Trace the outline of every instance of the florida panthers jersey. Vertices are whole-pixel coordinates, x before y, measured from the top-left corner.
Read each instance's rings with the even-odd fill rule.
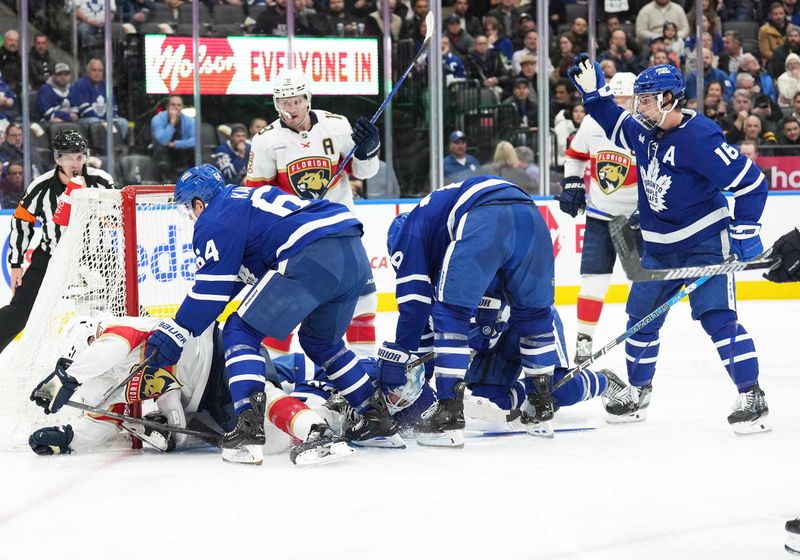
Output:
[[[160,319],[150,317],[122,317],[102,322],[102,333],[92,344],[77,355],[68,372],[82,384],[77,396],[88,404],[95,405],[104,397],[106,392],[119,384],[129,376],[131,368],[143,360],[147,338]],[[173,367],[158,371],[146,370],[137,375],[108,397],[107,403],[135,402],[158,397],[170,390],[180,388],[181,402],[188,413],[196,411],[202,397],[211,368],[213,339],[213,327],[209,329],[199,337],[189,339],[178,363]]]
[[[586,115],[566,152],[565,175],[583,177],[588,163],[590,174],[590,183],[587,206],[613,216],[620,215],[630,216],[637,208],[637,173],[635,156],[631,151],[618,147],[607,138],[602,128],[591,116]],[[603,220],[611,219],[601,214],[593,213],[586,209],[592,217]]]
[[[452,241],[456,239],[465,217],[471,208],[496,200],[522,200],[530,202],[530,197],[520,188],[504,179],[493,176],[478,176],[459,183],[450,184],[429,194],[411,211],[392,248],[391,262],[396,271],[396,296],[400,314],[398,320],[395,341],[407,349],[416,350],[428,321],[434,296],[434,286],[438,279],[446,253]]]
[[[679,126],[666,131],[659,128],[648,130],[614,103],[610,97],[600,97],[585,104],[587,111],[599,123],[611,141],[635,154],[639,170],[638,182],[641,229],[646,251],[654,255],[665,255],[690,248],[726,228],[731,220],[723,191],[733,191],[735,200],[734,219],[758,223],[766,201],[768,188],[764,176],[757,166],[726,142],[721,129],[711,120],[690,110],[683,110],[683,121]]]
[[[296,254],[315,240],[354,228],[362,232],[362,225],[344,206],[323,200],[307,200],[285,193],[276,187],[264,186],[256,188],[228,186],[211,201],[195,223],[193,238],[197,267],[194,285],[177,312],[176,321],[195,334],[202,332],[213,322],[233,296],[247,284],[253,284],[280,262]]]
[[[353,146],[351,127],[346,117],[314,109],[310,115],[312,126],[308,132],[297,132],[289,128],[279,118],[264,128],[253,138],[245,184],[251,187],[275,185],[285,192],[307,199],[319,198],[320,191],[328,187],[340,164]],[[353,198],[350,184],[347,178],[348,173],[362,179],[370,178],[377,173],[379,164],[377,156],[363,161],[353,157],[340,178],[325,194],[324,198],[344,205],[353,210]]]

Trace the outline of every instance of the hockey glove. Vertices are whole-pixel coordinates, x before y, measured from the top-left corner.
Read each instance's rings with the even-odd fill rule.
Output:
[[[382,388],[389,389],[405,384],[407,380],[406,371],[406,364],[412,359],[411,352],[399,345],[393,342],[384,342],[378,351],[378,380]]]
[[[36,454],[44,456],[58,454],[71,454],[73,450],[69,447],[74,435],[71,425],[67,425],[58,427],[47,427],[37,430],[29,436],[29,445]]]
[[[800,231],[794,229],[789,232],[778,239],[770,250],[770,257],[780,257],[781,261],[778,265],[773,266],[764,276],[767,280],[780,283],[785,282],[795,282],[800,281]]]
[[[367,119],[362,116],[357,121],[353,129],[352,138],[357,148],[354,153],[355,157],[360,160],[367,160],[377,155],[380,145],[379,129]]]
[[[181,356],[182,350],[190,335],[189,331],[172,319],[166,319],[159,322],[149,336],[145,352],[145,356],[152,356],[154,351],[156,354],[149,366],[158,369],[162,369],[167,366],[176,364]]]
[[[78,381],[67,373],[67,368],[71,365],[72,361],[65,358],[59,358],[54,371],[36,386],[29,399],[44,409],[45,414],[52,414],[58,412],[66,403],[80,385]]]
[[[590,102],[602,96],[608,96],[612,94],[610,88],[605,82],[605,78],[599,64],[591,61],[587,53],[582,53],[575,57],[573,61],[575,65],[567,71],[568,76],[583,97],[583,102]]]
[[[627,223],[628,227],[634,230],[640,230],[641,226],[639,210],[635,210],[629,217]]]
[[[562,192],[558,196],[560,210],[574,217],[586,207],[586,195],[584,183],[582,178],[576,176],[561,178]]]
[[[731,242],[731,249],[740,261],[749,261],[759,256],[763,251],[763,246],[759,235],[761,227],[760,223],[745,220],[739,221],[733,220],[729,226]]]
[[[500,299],[484,295],[481,299],[480,303],[474,314],[474,318],[470,320],[469,343],[470,348],[478,352],[488,350],[492,348],[501,334],[507,330],[508,326],[506,321],[501,320],[502,302]]]

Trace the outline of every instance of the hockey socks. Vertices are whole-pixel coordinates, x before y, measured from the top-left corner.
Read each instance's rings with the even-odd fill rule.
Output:
[[[307,356],[315,363],[320,365],[325,371],[326,380],[335,387],[340,394],[359,412],[367,407],[367,402],[374,390],[369,376],[356,355],[350,350],[346,348],[343,341],[333,344],[323,340],[301,334],[300,339],[301,345]]]
[[[581,277],[581,285],[577,303],[578,333],[593,337],[595,329],[602,312],[605,296],[611,280],[611,274],[583,274]]]
[[[740,393],[746,392],[757,384],[759,371],[756,350],[751,337],[742,325],[738,323],[736,314],[732,309],[707,312],[700,320],[703,327],[710,336],[716,348],[720,358],[728,373]]]

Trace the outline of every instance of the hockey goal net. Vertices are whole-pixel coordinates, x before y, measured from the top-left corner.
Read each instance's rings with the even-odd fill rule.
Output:
[[[80,415],[66,406],[56,415],[47,416],[28,399],[35,385],[52,371],[66,344],[60,331],[76,315],[108,316],[141,315],[164,317],[173,315],[191,286],[194,277],[195,261],[192,249],[192,223],[178,214],[172,199],[173,185],[153,186],[129,186],[121,190],[92,189],[86,188],[74,191],[70,221],[51,259],[41,288],[21,338],[11,344],[0,357],[0,449],[26,449],[29,434],[37,427],[64,424]]]

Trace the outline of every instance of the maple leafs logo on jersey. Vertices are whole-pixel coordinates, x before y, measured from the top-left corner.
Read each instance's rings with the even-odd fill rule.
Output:
[[[624,185],[631,167],[631,157],[614,151],[601,151],[597,153],[595,161],[595,173],[598,185],[603,192],[608,195],[617,190]]]
[[[667,193],[671,186],[671,177],[667,175],[659,176],[660,165],[657,159],[653,158],[642,174],[642,180],[645,192],[650,208],[655,212],[660,212],[666,210],[665,199]]]
[[[330,158],[320,157],[306,157],[298,159],[287,164],[286,168],[286,172],[293,190],[297,196],[306,199],[316,199],[320,198],[320,192],[326,189],[332,177],[332,164]]]

